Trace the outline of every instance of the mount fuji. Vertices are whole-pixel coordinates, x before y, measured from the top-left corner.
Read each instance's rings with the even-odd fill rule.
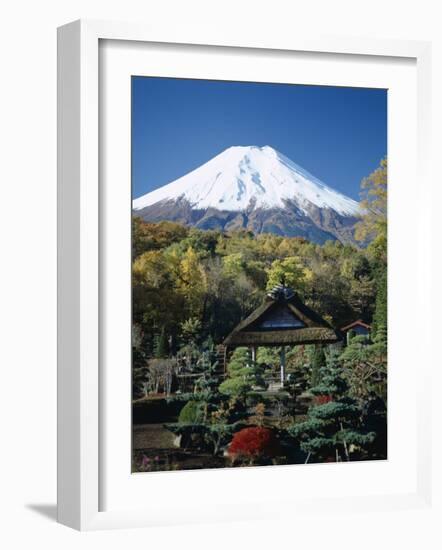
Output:
[[[206,229],[233,230],[243,228],[258,233],[273,233],[285,236],[299,236],[320,244],[328,240],[338,240],[344,243],[354,242],[353,230],[361,211],[358,203],[328,186],[270,146],[235,146],[227,149],[196,169],[176,180],[138,198],[133,201],[134,214],[147,221],[169,220]]]

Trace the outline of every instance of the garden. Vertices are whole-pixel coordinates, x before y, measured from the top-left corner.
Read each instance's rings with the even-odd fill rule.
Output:
[[[360,336],[350,337],[348,346],[297,346],[287,351],[287,381],[279,388],[274,366],[278,364],[278,349],[259,348],[255,362],[248,348],[238,348],[233,352],[227,365],[227,376],[222,375],[218,368],[216,348],[187,350],[193,359],[184,356],[169,370],[173,372],[162,377],[155,376],[156,393],[134,400],[134,442],[133,471],[143,471],[263,465],[386,459],[386,348],[384,336],[380,334],[373,343]],[[372,368],[370,376],[363,381],[352,367],[359,367],[362,357]],[[180,374],[190,372],[197,376],[180,378]]]

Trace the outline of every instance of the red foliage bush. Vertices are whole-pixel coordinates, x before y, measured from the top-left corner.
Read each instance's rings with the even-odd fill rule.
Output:
[[[331,401],[332,401],[332,397],[329,395],[319,395],[314,397],[314,404],[316,405],[320,405],[325,404]]]
[[[241,430],[235,434],[228,448],[228,454],[233,458],[247,458],[272,457],[277,455],[279,448],[279,443],[272,430],[264,427],[249,427]]]

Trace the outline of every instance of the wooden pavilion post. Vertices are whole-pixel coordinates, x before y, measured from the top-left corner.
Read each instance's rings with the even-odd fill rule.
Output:
[[[256,346],[252,346],[251,349],[251,359],[253,363],[256,362]]]
[[[285,346],[281,346],[280,359],[280,370],[281,388],[284,384],[285,380],[285,369],[286,363],[285,350]]]

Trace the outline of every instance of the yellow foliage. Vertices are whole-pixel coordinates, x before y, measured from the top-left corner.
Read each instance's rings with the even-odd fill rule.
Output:
[[[207,277],[204,269],[200,262],[197,254],[192,247],[189,247],[180,262],[180,275],[178,281],[178,289],[184,297],[188,305],[190,315],[196,317],[200,315],[203,307],[203,298],[207,290]]]
[[[304,288],[305,276],[304,267],[298,257],[288,257],[282,260],[275,260],[267,271],[268,276],[267,287],[268,290],[283,282],[288,286],[292,287],[296,292]]]
[[[133,274],[134,280],[142,284],[153,288],[158,287],[161,282],[168,272],[167,265],[161,251],[151,251],[143,253],[133,261]]]
[[[224,257],[223,260],[223,266],[225,274],[232,277],[238,276],[243,270],[243,257],[241,253],[235,253]]]
[[[387,232],[387,198],[388,176],[388,168],[387,157],[381,160],[380,165],[375,171],[362,181],[361,186],[363,199],[361,205],[365,212],[362,216],[361,222],[357,223],[355,237],[360,241],[365,241],[369,239],[386,238]]]

